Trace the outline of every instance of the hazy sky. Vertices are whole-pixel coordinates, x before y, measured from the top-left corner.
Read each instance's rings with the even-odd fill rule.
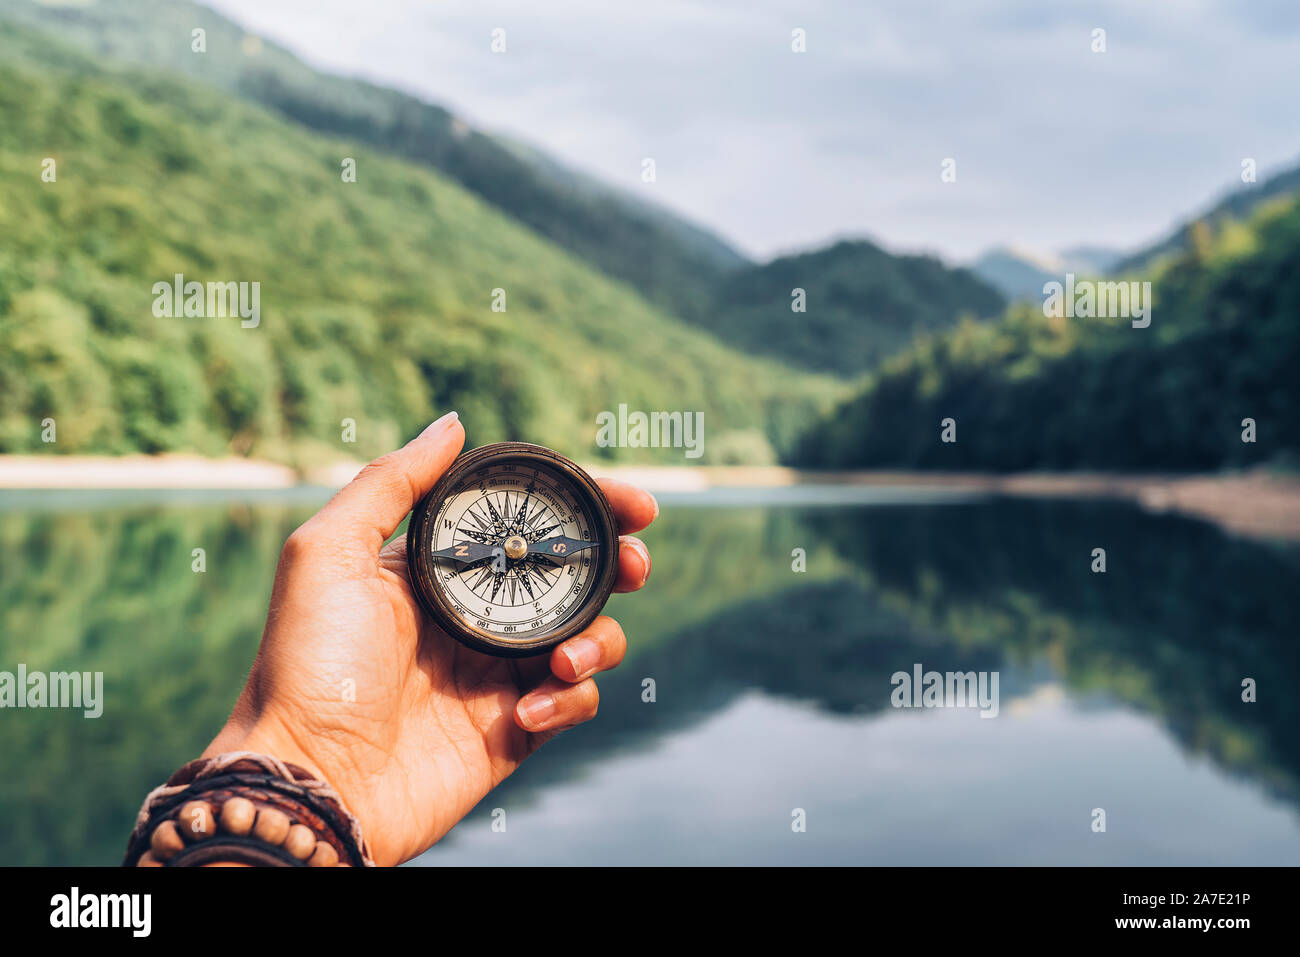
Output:
[[[517,136],[600,178],[643,192],[719,232],[747,253],[762,257],[847,236],[868,236],[895,250],[926,250],[965,260],[991,244],[1011,242],[1046,251],[1084,242],[1130,247],[1151,239],[1238,181],[1242,158],[1255,158],[1261,177],[1300,160],[1300,0],[900,0],[896,2],[733,0],[450,0],[206,0],[214,7],[288,47],[313,64],[398,87],[448,107],[476,126]],[[655,158],[658,182],[640,183],[642,157]],[[957,182],[940,182],[941,161],[956,158]],[[806,30],[807,53],[791,52],[791,30]],[[1093,28],[1105,29],[1106,53],[1091,52]],[[505,29],[506,53],[491,52],[493,29]]]

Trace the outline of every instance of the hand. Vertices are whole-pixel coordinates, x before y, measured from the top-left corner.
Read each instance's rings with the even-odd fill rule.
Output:
[[[286,541],[276,573],[266,628],[252,670],[228,723],[205,752],[205,756],[239,750],[269,754],[303,766],[331,785],[359,820],[376,863],[393,866],[429,848],[543,742],[596,714],[598,695],[592,675],[619,665],[627,646],[619,624],[605,615],[543,657],[499,659],[467,649],[440,630],[423,614],[409,587],[404,536],[383,548],[384,542],[460,453],[465,433],[454,413],[439,420],[404,447],[373,462]],[[648,493],[622,483],[601,481],[623,533],[643,529],[658,515],[657,504]],[[639,538],[622,534],[616,591],[634,591],[643,585],[652,569],[647,549]]]

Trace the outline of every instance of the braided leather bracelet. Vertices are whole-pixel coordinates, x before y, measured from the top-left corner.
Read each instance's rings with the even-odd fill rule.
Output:
[[[123,862],[124,866],[199,866],[211,863],[230,863],[257,866],[374,866],[357,823],[334,791],[303,768],[263,754],[234,752],[189,762],[147,796],[138,815]]]

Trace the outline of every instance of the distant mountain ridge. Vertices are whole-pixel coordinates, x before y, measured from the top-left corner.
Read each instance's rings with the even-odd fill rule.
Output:
[[[996,288],[1011,301],[1041,299],[1044,282],[1059,281],[1066,272],[1082,276],[1106,275],[1122,257],[1122,253],[1107,247],[1091,246],[1072,247],[1058,253],[1045,253],[1010,245],[1003,245],[989,249],[978,257],[969,267],[971,271]]]
[[[1008,244],[990,248],[972,262],[969,268],[1012,300],[1033,300],[1041,298],[1043,283],[1059,279],[1067,271],[1082,276],[1120,275],[1155,268],[1160,261],[1185,253],[1197,242],[1196,231],[1207,228],[1212,234],[1229,223],[1247,220],[1264,204],[1300,195],[1300,165],[1272,175],[1262,182],[1232,188],[1198,213],[1191,215],[1164,237],[1143,247],[1121,251],[1109,247],[1081,245],[1055,253],[1030,250]]]

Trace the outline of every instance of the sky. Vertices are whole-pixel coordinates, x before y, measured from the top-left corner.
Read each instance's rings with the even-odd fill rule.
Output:
[[[1240,181],[1242,160],[1254,159],[1261,178],[1300,162],[1300,1],[1283,0],[906,0],[873,3],[862,0],[654,0],[446,0],[204,0],[251,30],[272,38],[315,66],[393,86],[446,107],[478,128],[523,139],[582,171],[651,198],[717,232],[743,252],[760,259],[849,237],[868,237],[896,251],[930,252],[960,263],[1000,243],[1048,253],[1084,243],[1130,250],[1151,241]],[[642,182],[643,159],[655,160],[655,183]],[[792,50],[795,29],[806,31],[806,53]],[[492,52],[493,31],[504,30],[505,52]],[[955,160],[955,182],[940,177],[946,159]],[[1105,30],[1105,52],[1093,52],[1096,29]]]

